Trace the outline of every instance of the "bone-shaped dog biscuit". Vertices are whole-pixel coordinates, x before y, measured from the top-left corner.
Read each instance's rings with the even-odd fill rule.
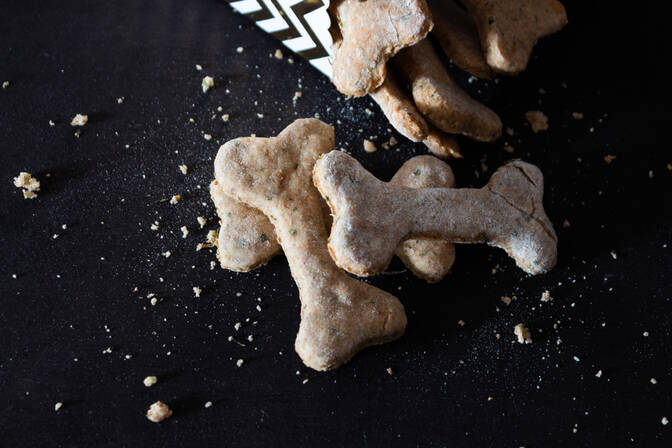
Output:
[[[403,307],[396,297],[374,287],[351,278],[334,264],[327,249],[327,234],[320,204],[321,198],[312,184],[312,167],[318,158],[334,147],[334,129],[316,119],[303,119],[294,122],[274,138],[240,138],[228,142],[220,148],[215,161],[215,176],[225,194],[263,212],[272,222],[298,288],[301,302],[301,322],[295,344],[296,351],[307,366],[317,370],[327,370],[343,364],[362,348],[396,339],[403,334],[406,324],[406,317]]]
[[[473,18],[452,0],[428,0],[428,4],[433,15],[434,27],[431,33],[437,40],[446,54],[456,66],[479,78],[490,78],[492,75],[483,53],[477,28]]]
[[[529,60],[532,50],[538,39],[558,31],[567,24],[567,15],[563,6],[558,0],[461,0],[476,21],[487,62],[492,69],[503,74],[516,75],[525,69]]]
[[[261,211],[243,204],[225,194],[216,180],[211,183],[211,195],[221,222],[221,226],[217,243],[217,252],[222,268],[237,271],[249,271],[265,264],[277,253],[281,250],[273,226],[268,219]],[[454,262],[455,252],[453,244],[437,240],[419,240],[406,240],[397,249],[396,253],[405,265],[417,276],[431,283],[440,281],[450,270]],[[417,156],[405,162],[392,179],[391,183],[412,188],[449,187],[454,186],[454,176],[450,167],[444,162],[432,156]],[[322,200],[325,221],[331,222],[330,211],[326,203]]]
[[[462,134],[478,141],[494,141],[501,135],[502,123],[496,113],[472,98],[460,88],[450,76],[429,41],[425,40],[411,47],[403,49],[393,60],[397,68],[404,74],[411,84],[413,98],[416,105],[425,118],[440,129],[451,134]]]
[[[329,251],[338,265],[349,272],[362,276],[372,275],[385,270],[398,244],[408,238],[433,238],[462,243],[486,242],[503,249],[514,259],[519,267],[531,274],[545,273],[555,265],[557,253],[557,240],[554,230],[543,209],[543,175],[537,167],[521,161],[512,161],[498,170],[483,189],[430,188],[417,190],[381,182],[368,172],[353,158],[339,151],[333,151],[320,159],[315,166],[313,176],[315,185],[331,207],[334,219],[329,240]]]
[[[382,84],[386,76],[385,63],[402,48],[413,45],[423,39],[432,28],[431,14],[424,0],[405,0],[401,1],[377,0],[336,0],[329,6],[338,23],[341,36],[334,39],[333,50],[333,81],[338,90],[344,94],[352,96],[362,96],[372,91]]]
[[[416,276],[425,280],[430,283],[438,282],[450,271],[455,259],[455,246],[450,242],[433,239],[407,239],[398,246],[395,253],[402,261]],[[444,162],[431,156],[426,155],[412,158],[405,162],[389,183],[416,189],[438,187],[454,187],[454,176],[451,168]]]

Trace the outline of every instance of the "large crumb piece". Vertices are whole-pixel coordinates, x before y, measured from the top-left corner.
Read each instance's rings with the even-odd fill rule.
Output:
[[[202,89],[203,93],[206,93],[210,88],[214,87],[214,79],[210,76],[205,76],[202,81]]]
[[[514,328],[514,333],[517,337],[517,342],[521,344],[528,344],[532,343],[531,334],[528,328],[521,323],[518,323]]]
[[[143,383],[146,387],[150,387],[157,383],[158,380],[156,376],[148,376],[143,380]]]
[[[13,179],[14,185],[18,188],[23,188],[23,195],[25,199],[33,199],[38,196],[35,192],[40,190],[40,182],[29,173],[27,172],[20,172],[18,176]]]
[[[77,113],[71,122],[71,126],[84,126],[88,121],[88,115],[78,114]]]
[[[370,153],[375,152],[377,149],[374,143],[369,140],[365,139],[363,143],[363,145],[365,152]]]
[[[525,115],[526,119],[530,124],[533,132],[537,133],[541,131],[547,131],[549,128],[548,122],[548,118],[543,112],[539,111],[528,111]]]
[[[151,405],[146,414],[147,419],[153,422],[158,423],[172,416],[173,412],[166,404],[160,401],[157,401]]]

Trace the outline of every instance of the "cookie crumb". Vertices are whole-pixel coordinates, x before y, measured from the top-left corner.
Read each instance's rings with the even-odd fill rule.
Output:
[[[604,156],[604,159],[605,163],[610,164],[616,159],[616,156],[614,155],[608,154]]]
[[[207,401],[204,405],[205,408],[209,408],[213,405],[212,401]]]
[[[207,134],[204,134],[204,138],[207,142],[208,141],[212,140],[212,136],[213,135],[205,133]]]
[[[657,384],[657,380],[656,379],[652,377],[650,380],[650,383],[654,385]]]
[[[195,297],[200,297],[202,290],[200,287],[196,287],[196,286],[192,288],[192,289],[194,293]]]
[[[199,64],[197,64],[196,63],[195,68],[197,71],[202,71],[203,67]]]
[[[513,153],[515,150],[516,149],[512,146],[508,144],[505,144],[503,148],[505,152],[509,153]]]
[[[602,370],[598,370],[598,371],[595,375],[595,377],[600,378],[602,375]]]
[[[20,172],[18,176],[13,179],[14,184],[17,188],[21,188],[23,191],[23,195],[25,199],[34,199],[37,195],[35,192],[40,190],[40,182],[29,173],[27,172]]]
[[[223,114],[221,117],[222,121],[227,122],[229,121],[230,117],[230,115],[228,114]]]
[[[204,218],[200,216],[198,216],[197,219],[198,225],[199,223],[201,230],[204,227],[207,222],[208,221]]]
[[[461,320],[458,320],[457,324],[460,326],[464,327],[466,324],[466,322],[465,321],[460,319]]]
[[[575,120],[582,120],[584,118],[584,114],[579,112],[574,112],[573,111],[572,116]]]
[[[179,168],[183,175],[186,175],[188,171],[188,169],[187,165],[182,164],[184,165],[179,165]]]
[[[244,49],[244,48],[240,46],[236,48],[236,52],[240,54],[241,53],[243,53]]]
[[[170,200],[169,202],[173,205],[178,203],[181,199],[181,196],[179,195],[173,195]]]
[[[372,153],[376,151],[378,149],[377,148],[374,143],[369,140],[365,139],[363,143],[363,147],[366,153]]]
[[[386,371],[388,374],[389,375],[393,375],[393,371],[391,367],[388,367],[386,370]]]
[[[514,328],[514,333],[517,337],[517,342],[521,344],[528,344],[532,343],[531,334],[528,328],[521,323],[518,323]]]
[[[118,104],[122,104],[123,103],[125,98],[123,97],[118,97],[116,101],[117,101]]]
[[[238,359],[236,362],[236,366],[239,368],[244,364],[244,360],[242,359]]]
[[[662,425],[666,425],[670,422],[669,421],[666,417],[662,417],[661,421]]]
[[[189,234],[189,231],[187,227],[186,226],[182,226],[180,229],[182,233],[182,238],[186,239]]]
[[[62,408],[63,404],[62,402],[57,402],[54,406],[54,410],[57,411],[58,411]]]
[[[146,414],[147,419],[153,422],[158,423],[172,416],[173,412],[166,404],[160,401],[157,401],[151,405]]]
[[[549,291],[547,290],[543,292],[541,296],[541,301],[544,302],[549,302],[553,300],[553,299],[551,296]]]
[[[145,387],[150,387],[157,383],[158,380],[156,376],[148,376],[144,378],[143,383]]]
[[[214,81],[213,77],[209,76],[205,76],[202,80],[202,89],[203,93],[206,93],[210,88],[214,87]]]
[[[7,89],[9,87],[10,83],[9,81],[4,81],[2,84],[2,88],[5,89]]]
[[[274,52],[274,57],[279,60],[282,60],[284,56],[282,51],[280,49],[276,49],[275,54]]]
[[[164,251],[166,252],[163,252],[160,254],[166,258],[169,258],[171,256],[171,252],[169,251]]]
[[[529,111],[525,113],[525,117],[531,126],[533,132],[537,133],[541,131],[547,131],[549,128],[548,121],[548,117],[541,111]]]
[[[78,114],[77,113],[71,122],[71,126],[84,126],[88,121],[88,115]]]
[[[296,103],[298,99],[302,97],[302,93],[301,91],[297,91],[294,93],[293,100],[292,98],[293,103]]]
[[[570,223],[566,218],[563,222],[562,227],[564,228],[568,228],[572,225]]]

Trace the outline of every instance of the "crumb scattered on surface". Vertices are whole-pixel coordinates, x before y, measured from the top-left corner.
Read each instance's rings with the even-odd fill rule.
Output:
[[[62,402],[57,402],[54,406],[54,410],[57,411],[58,411],[62,408],[63,404]]]
[[[229,121],[230,117],[230,115],[228,114],[223,114],[221,117],[222,121],[227,122]]]
[[[465,321],[460,319],[461,320],[458,320],[457,324],[460,326],[464,327],[466,324],[466,322]]]
[[[71,126],[84,126],[88,121],[88,115],[78,114],[77,113],[71,122]]]
[[[186,175],[188,170],[188,169],[187,165],[182,164],[184,165],[179,165],[179,168],[183,175]]]
[[[374,143],[367,139],[365,139],[363,143],[363,145],[365,152],[370,153],[376,152],[377,148]]]
[[[528,344],[532,343],[531,334],[528,328],[521,323],[518,323],[514,328],[514,333],[517,338],[517,342],[521,344]]]
[[[242,359],[238,359],[236,362],[236,366],[239,367],[240,367],[244,364],[244,360]]]
[[[202,80],[202,89],[203,93],[206,93],[210,88],[214,87],[214,78],[210,76],[205,76]]]
[[[506,296],[502,296],[500,299],[504,304],[508,306],[512,301],[511,297]]]
[[[598,370],[598,371],[595,375],[595,377],[600,378],[602,375],[602,370]]]
[[[196,287],[196,286],[192,288],[192,289],[194,293],[195,297],[200,297],[202,290],[200,287]]]
[[[207,221],[206,219],[200,216],[198,216],[197,219],[197,221],[201,229],[206,225]]]
[[[123,97],[118,97],[116,101],[117,101],[118,104],[122,104],[123,103],[125,98]]]
[[[541,131],[547,131],[549,128],[548,121],[548,117],[541,111],[529,111],[525,113],[525,117],[530,124],[533,132],[537,133]]]
[[[572,225],[570,223],[566,218],[563,222],[562,227],[564,228],[568,228]]]
[[[157,383],[158,379],[156,376],[148,376],[144,378],[143,383],[145,387],[150,387]]]
[[[243,53],[244,49],[244,48],[240,46],[236,48],[236,52],[240,54],[241,53]]]
[[[512,146],[508,144],[505,144],[503,148],[505,152],[509,153],[513,153],[515,150],[516,149]]]
[[[166,258],[169,258],[171,255],[171,251],[165,251],[160,254]]]
[[[652,377],[650,380],[650,383],[655,385],[656,383],[657,385],[657,381],[656,379]]]
[[[573,111],[572,116],[575,120],[582,120],[584,118],[584,114],[579,112],[574,112]]]
[[[298,91],[297,90],[294,94],[292,101],[295,103],[296,103],[298,99],[302,97],[302,92]]]
[[[393,371],[391,367],[388,367],[386,370],[386,372],[390,375],[394,374],[393,373]]]
[[[209,408],[213,405],[212,401],[207,401],[204,405],[205,408]]]
[[[541,301],[544,302],[549,302],[553,300],[553,299],[551,296],[549,291],[547,290],[543,292],[541,296]]]
[[[151,405],[146,414],[147,419],[153,422],[158,423],[172,416],[173,412],[166,404],[160,401],[157,401]]]
[[[202,71],[203,67],[199,64],[196,64],[195,67],[197,71]]]
[[[38,196],[35,192],[40,191],[40,182],[29,173],[27,172],[20,172],[18,176],[13,179],[13,183],[17,188],[21,188],[25,199],[33,199]]]
[[[284,56],[282,51],[280,49],[276,49],[274,56],[275,58],[280,60],[283,59]]]
[[[661,421],[662,425],[666,425],[670,422],[669,421],[666,417],[662,417]]]
[[[173,195],[170,200],[170,204],[176,204],[181,200],[181,196],[179,195]]]
[[[188,234],[189,236],[189,231],[187,227],[186,226],[182,226],[180,229],[182,233],[182,238],[187,238]]]
[[[213,135],[205,133],[207,134],[204,134],[204,138],[207,142],[208,141],[212,140],[212,136]]]
[[[9,87],[10,83],[9,81],[4,81],[2,84],[2,88],[5,89]]]
[[[614,155],[608,154],[604,156],[604,159],[605,163],[610,164],[616,159],[616,156]]]

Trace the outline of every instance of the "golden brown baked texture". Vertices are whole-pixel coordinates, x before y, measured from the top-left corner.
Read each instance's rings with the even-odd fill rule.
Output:
[[[428,4],[433,15],[434,27],[431,34],[435,37],[446,54],[457,67],[479,78],[491,78],[492,74],[485,58],[474,19],[468,13],[452,0],[428,0]]]
[[[526,68],[534,46],[539,39],[558,31],[566,25],[568,21],[564,6],[556,0],[461,0],[474,18],[479,32],[481,43],[488,64],[494,71],[509,75],[518,74]]]
[[[334,0],[329,8],[340,29],[340,37],[336,36],[333,46],[333,82],[339,91],[348,96],[363,96],[373,91],[383,83],[386,75],[386,62],[402,48],[413,45],[423,39],[432,28],[431,14],[424,0]]]
[[[335,265],[327,250],[327,234],[321,208],[321,198],[312,183],[312,169],[316,160],[334,147],[334,132],[332,127],[316,119],[302,119],[294,122],[276,137],[270,138],[251,137],[234,139],[221,146],[215,161],[215,177],[225,194],[249,206],[262,211],[274,225],[275,231],[289,264],[292,275],[297,285],[301,302],[301,322],[295,343],[296,351],[307,366],[317,370],[328,370],[340,366],[365,347],[394,340],[404,333],[407,320],[402,304],[392,295],[350,277]]]
[[[331,208],[334,219],[329,240],[329,250],[337,265],[350,272],[364,277],[384,271],[400,242],[408,238],[434,238],[460,243],[486,243],[504,249],[516,262],[519,267],[530,274],[544,273],[555,265],[557,254],[557,237],[543,207],[543,175],[536,166],[517,160],[510,162],[497,170],[486,186],[480,189],[431,188],[413,189],[382,182],[367,171],[353,158],[339,151],[332,151],[320,159],[315,166],[313,176],[314,183]]]
[[[413,99],[416,105],[425,118],[440,129],[451,134],[461,134],[479,141],[493,141],[500,137],[502,126],[501,120],[492,110],[473,99],[458,86],[446,70],[431,44],[427,39],[419,43],[403,50],[393,59],[396,67],[404,74],[411,86]]]

